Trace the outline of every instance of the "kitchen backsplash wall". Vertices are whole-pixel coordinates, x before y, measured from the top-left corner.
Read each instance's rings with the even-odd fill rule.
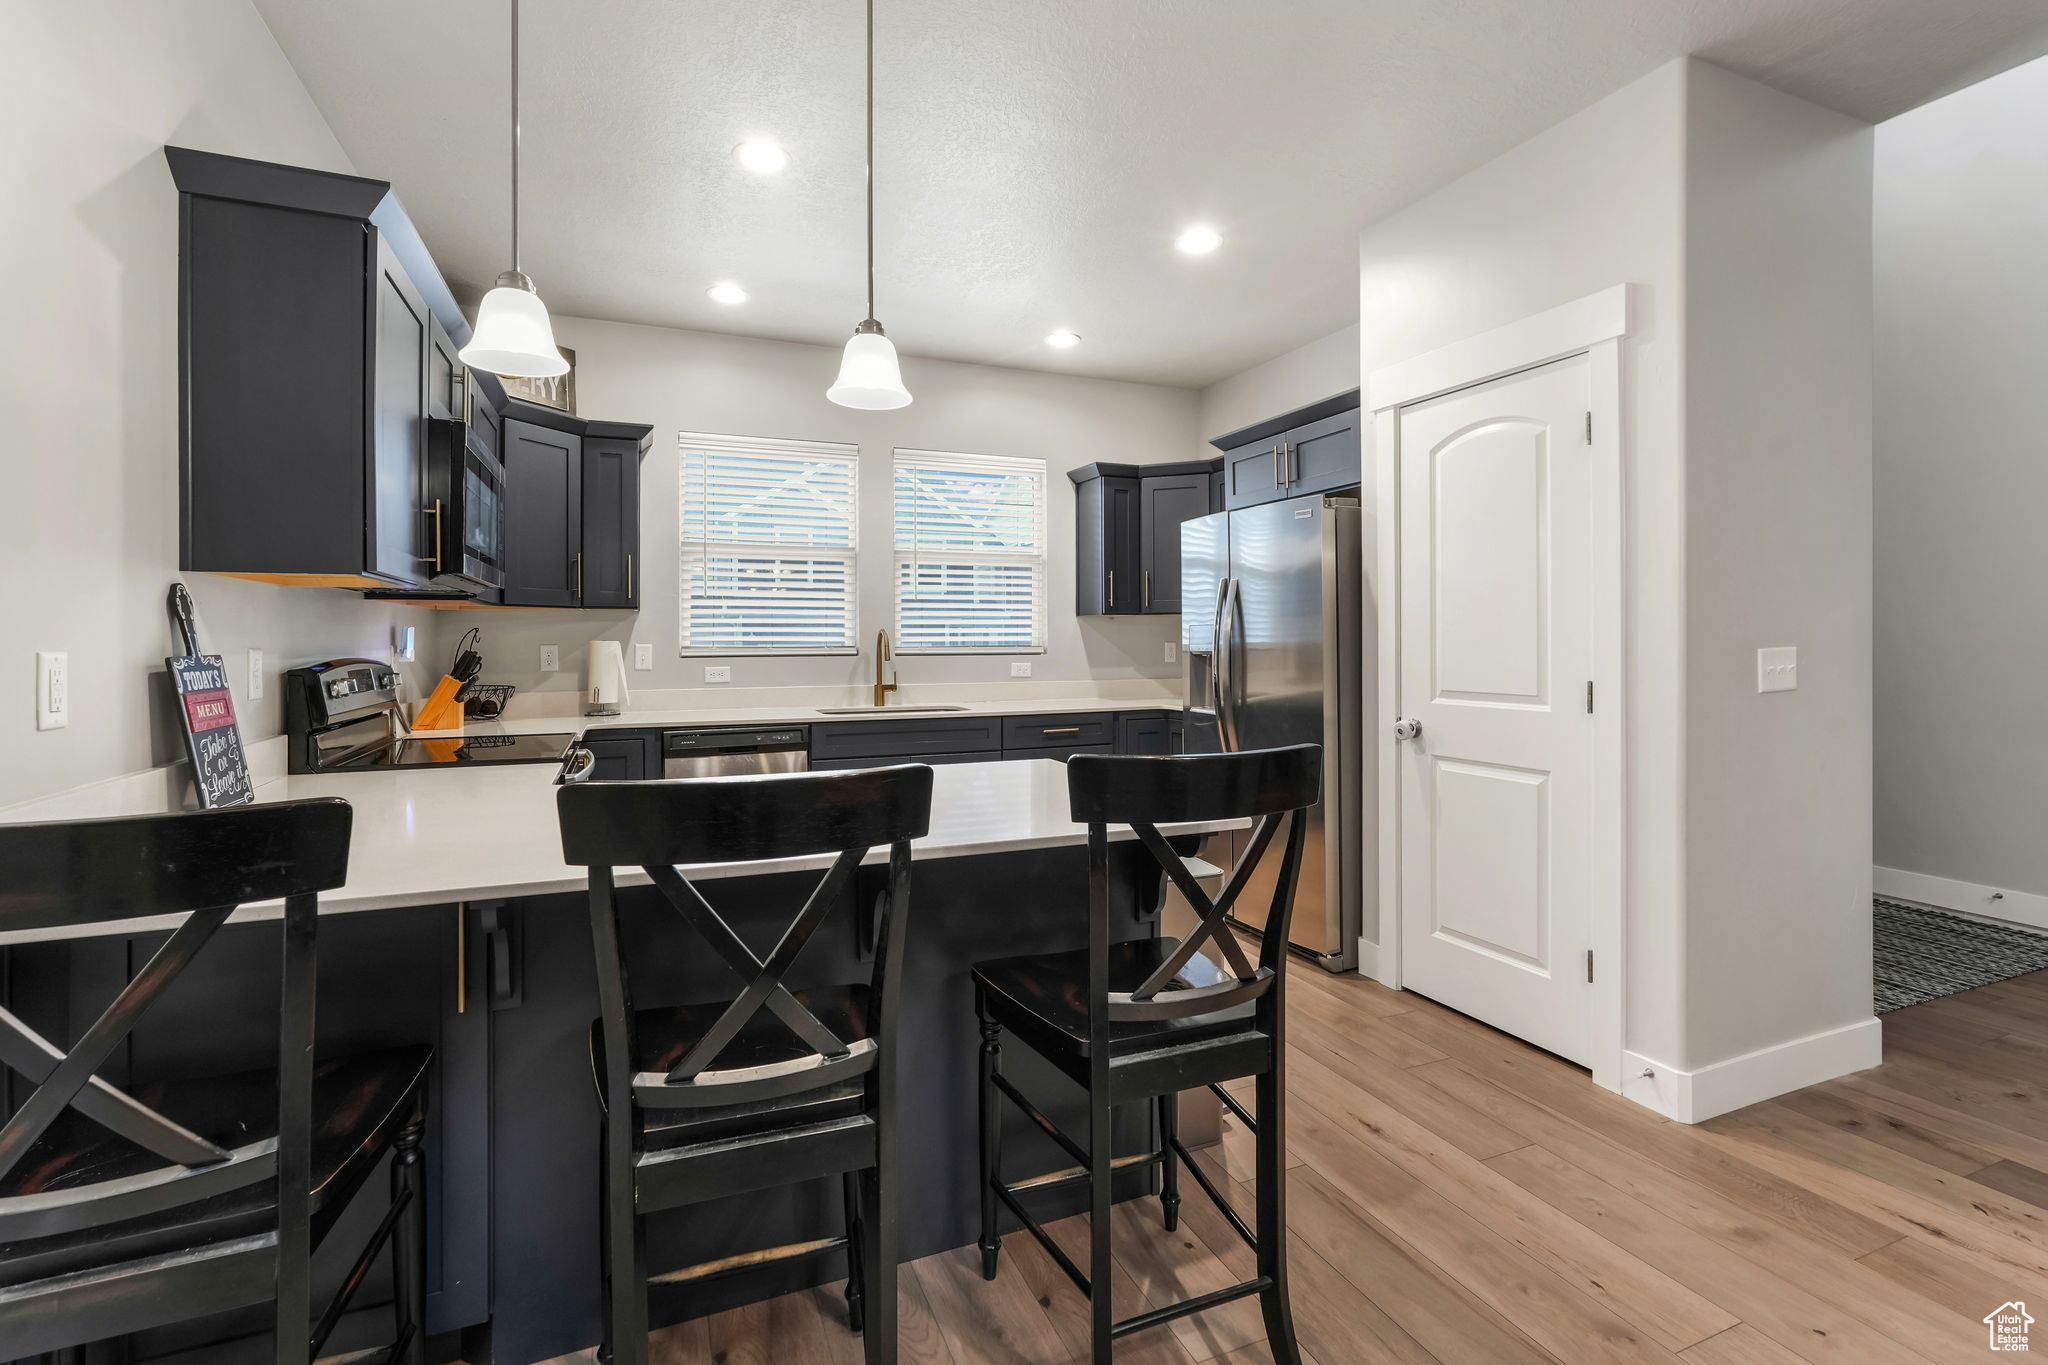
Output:
[[[442,667],[463,629],[482,627],[486,677],[528,690],[573,691],[582,687],[589,643],[598,637],[622,642],[635,690],[724,692],[759,687],[840,687],[871,682],[873,635],[893,625],[891,463],[895,447],[1044,458],[1048,467],[1048,649],[1037,655],[903,656],[895,666],[904,685],[1010,682],[1013,659],[1031,662],[1033,681],[1177,680],[1180,665],[1164,660],[1164,647],[1179,640],[1179,616],[1077,618],[1074,613],[1074,493],[1064,471],[1092,461],[1151,463],[1202,457],[1197,391],[906,357],[902,362],[913,405],[885,413],[838,408],[824,398],[840,354],[832,348],[575,318],[556,319],[557,340],[577,353],[578,410],[587,416],[655,424],[654,444],[642,464],[642,608],[638,613],[551,610],[439,611],[419,671]],[[681,431],[855,443],[861,447],[859,656],[679,658],[677,521],[678,435]],[[560,671],[542,674],[538,656],[546,643],[560,647]],[[631,670],[636,642],[653,645],[653,670]],[[730,667],[730,685],[704,684],[706,665]]]
[[[0,82],[0,115],[13,132],[0,168],[0,202],[9,205],[0,252],[9,263],[7,343],[0,356],[11,426],[6,493],[0,497],[0,577],[8,586],[0,680],[0,806],[143,769],[169,758],[150,683],[173,648],[163,601],[178,568],[177,196],[161,149],[168,143],[340,171],[351,165],[258,15],[245,0],[193,0],[175,5],[83,1],[7,7],[8,82]],[[292,589],[191,575],[203,648],[225,656],[246,739],[280,731],[279,670],[331,654],[385,651],[395,623],[426,617],[338,592]],[[39,732],[34,723],[35,651],[69,654],[69,727]],[[262,650],[266,698],[249,699],[249,649]],[[292,459],[290,440],[280,439],[278,459]]]

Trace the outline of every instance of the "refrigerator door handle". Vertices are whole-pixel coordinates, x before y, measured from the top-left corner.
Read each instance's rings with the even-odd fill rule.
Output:
[[[1220,736],[1225,752],[1237,752],[1240,747],[1237,723],[1242,679],[1238,657],[1238,620],[1241,609],[1238,580],[1231,578],[1224,581],[1218,621],[1216,674],[1218,695],[1217,710]]]

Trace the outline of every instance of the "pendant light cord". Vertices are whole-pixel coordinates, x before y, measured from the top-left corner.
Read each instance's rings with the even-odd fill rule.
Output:
[[[866,156],[868,320],[875,321],[874,212],[874,0],[867,0],[866,7]]]
[[[520,272],[519,204],[520,127],[519,76],[519,0],[511,0],[511,175],[511,251],[513,272]]]

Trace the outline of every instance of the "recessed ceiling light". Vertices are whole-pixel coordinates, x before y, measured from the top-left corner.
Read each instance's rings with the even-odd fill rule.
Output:
[[[749,295],[739,284],[727,281],[716,284],[707,290],[708,296],[718,303],[729,305],[737,305],[747,301]]]
[[[743,167],[757,174],[776,174],[785,169],[788,163],[788,155],[778,142],[770,137],[755,137],[742,142],[735,149],[735,155]]]
[[[1197,225],[1186,228],[1175,241],[1176,248],[1184,254],[1195,255],[1209,254],[1220,246],[1222,239],[1214,229],[1205,225]]]
[[[1068,349],[1077,345],[1081,339],[1077,333],[1066,329],[1059,329],[1047,335],[1045,342],[1048,346],[1058,349]]]

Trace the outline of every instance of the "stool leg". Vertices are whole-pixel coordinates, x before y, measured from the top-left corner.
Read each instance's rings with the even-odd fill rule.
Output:
[[[41,1358],[43,1365],[85,1365],[85,1347],[81,1345],[63,1348],[55,1351],[45,1353]]]
[[[633,1201],[633,1155],[630,1119],[624,1124],[606,1121],[603,1158],[605,1226],[604,1271],[607,1286],[605,1332],[615,1365],[646,1365],[648,1356],[647,1284],[644,1231]]]
[[[996,1275],[1001,1242],[998,1233],[996,1183],[1000,1181],[1001,1131],[1000,1096],[992,1081],[1001,1071],[1000,1026],[991,1020],[978,999],[981,1036],[979,1094],[980,1130],[980,1158],[979,1162],[981,1223],[980,1247],[984,1280],[993,1280]]]
[[[1255,1166],[1257,1265],[1259,1275],[1270,1278],[1272,1287],[1260,1295],[1269,1348],[1276,1365],[1300,1365],[1300,1355],[1293,1325],[1287,1279],[1285,1204],[1285,1157],[1284,1082],[1280,1049],[1276,1049],[1273,1068],[1256,1079],[1256,1110],[1257,1122]]]
[[[844,1216],[847,1245],[848,1276],[845,1292],[850,1330],[856,1334],[863,1333],[865,1280],[862,1252],[863,1236],[858,1173],[847,1172],[842,1175]]]
[[[610,1308],[612,1288],[609,1212],[610,1206],[606,1160],[609,1148],[605,1122],[600,1119],[600,1158],[597,1164],[597,1207],[599,1222],[600,1287],[601,1291],[600,1342],[596,1350],[596,1359],[599,1365],[609,1365],[613,1358],[612,1341],[612,1316]]]
[[[1094,1365],[1112,1365],[1113,1351],[1111,1331],[1114,1319],[1111,1294],[1113,1281],[1111,1224],[1113,1144],[1111,1134],[1111,1105],[1106,1075],[1088,1093],[1089,1121],[1090,1252],[1088,1270],[1091,1319],[1091,1359]],[[1098,1060],[1096,1071],[1104,1070]]]
[[[1158,1122],[1162,1155],[1161,1180],[1161,1201],[1165,1231],[1171,1233],[1177,1230],[1181,1200],[1178,1185],[1178,1156],[1173,1145],[1177,1138],[1178,1093],[1170,1092],[1158,1098]]]
[[[415,1099],[413,1112],[395,1139],[391,1172],[392,1199],[406,1201],[392,1234],[394,1305],[398,1331],[405,1336],[406,1346],[391,1365],[426,1365],[426,1175],[421,1145],[425,1125],[424,1097]]]
[[[865,1365],[896,1365],[898,1354],[898,1290],[897,1285],[899,1242],[895,1204],[900,1197],[896,1182],[893,1125],[885,1125],[878,1133],[877,1165],[859,1174],[862,1197],[862,1262],[865,1281],[865,1328],[862,1338]]]

